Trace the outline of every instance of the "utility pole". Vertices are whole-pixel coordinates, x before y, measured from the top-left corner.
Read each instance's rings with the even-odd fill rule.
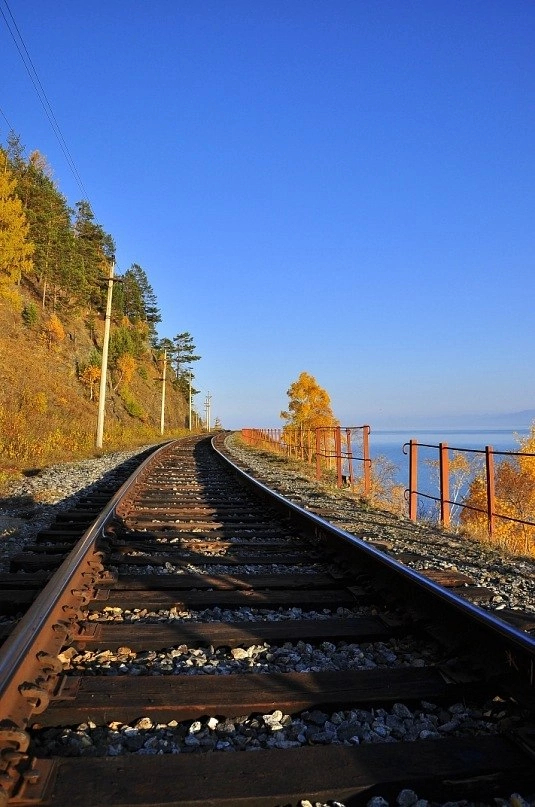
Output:
[[[192,429],[192,369],[188,367],[189,373],[189,418],[188,422],[190,432]]]
[[[103,435],[107,376],[108,354],[111,316],[114,270],[114,260],[110,264],[108,282],[107,301],[105,319],[103,344],[101,370],[99,400],[97,425],[96,446],[99,450],[103,445]]]
[[[209,392],[208,392],[205,399],[205,404],[206,420],[205,418],[206,426],[206,431],[209,432],[211,427],[210,426],[210,407],[211,397],[212,397]]]
[[[160,427],[160,432],[162,436],[164,434],[165,404],[165,399],[166,387],[165,389],[166,377],[167,355],[167,350],[164,350],[162,380],[161,410]]]

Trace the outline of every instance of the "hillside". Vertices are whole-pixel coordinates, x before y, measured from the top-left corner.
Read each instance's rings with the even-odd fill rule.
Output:
[[[94,385],[92,401],[89,385],[81,381],[81,369],[88,364],[91,355],[102,349],[103,315],[87,310],[71,313],[58,312],[60,326],[55,329],[50,326],[50,309],[43,311],[36,289],[23,280],[19,301],[0,296],[0,461],[0,474],[7,474],[56,462],[94,455],[98,402],[98,382]],[[103,451],[157,442],[180,433],[187,425],[188,403],[172,381],[173,374],[169,372],[166,386],[165,437],[160,436],[161,382],[162,367],[146,341],[142,350],[123,377],[108,373]],[[23,316],[24,308],[32,310],[31,322]]]

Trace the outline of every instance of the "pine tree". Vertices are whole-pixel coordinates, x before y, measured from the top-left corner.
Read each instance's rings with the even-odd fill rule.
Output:
[[[145,272],[139,265],[134,263],[125,273],[122,278],[122,282],[118,290],[116,306],[118,311],[125,315],[133,323],[145,321],[148,325],[149,332],[152,338],[155,332],[155,323],[160,322],[161,318],[156,301],[156,297]]]
[[[150,325],[151,334],[154,330],[155,324],[161,321],[161,316],[157,304],[156,296],[151,285],[148,280],[147,274],[140,265],[133,263],[130,270],[135,278],[141,293],[143,313],[143,318]]]
[[[35,247],[33,258],[34,270],[42,290],[42,303],[45,308],[49,291],[53,288],[55,301],[61,288],[64,303],[74,297],[73,292],[79,285],[76,278],[71,277],[69,260],[70,254],[69,246],[72,240],[72,230],[69,209],[65,199],[56,187],[51,177],[52,172],[45,159],[38,151],[33,151],[27,162],[23,161],[20,151],[14,151],[11,166],[17,180],[17,194],[22,201],[29,226],[29,237]]]
[[[76,211],[74,225],[74,270],[78,275],[82,284],[80,288],[83,300],[102,310],[105,306],[106,286],[102,282],[103,278],[107,276],[107,267],[114,258],[115,250],[115,245],[112,237],[104,232],[103,228],[95,222],[90,203],[84,200],[76,203]]]
[[[191,363],[200,360],[201,356],[195,354],[196,347],[193,341],[192,335],[188,332],[183,332],[176,335],[173,339],[173,346],[172,357],[175,364],[176,374],[178,378],[183,375],[187,366]]]

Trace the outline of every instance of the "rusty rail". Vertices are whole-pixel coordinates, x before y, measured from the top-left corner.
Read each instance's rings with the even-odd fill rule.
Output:
[[[409,456],[409,486],[406,492],[409,508],[409,519],[417,521],[418,496],[438,502],[440,509],[440,520],[443,527],[448,528],[451,524],[451,510],[453,506],[486,514],[488,533],[491,537],[495,533],[496,518],[529,526],[535,528],[535,522],[522,519],[496,512],[495,467],[493,458],[497,455],[509,457],[535,457],[535,454],[523,452],[495,451],[492,446],[487,445],[484,449],[461,448],[450,446],[446,443],[432,444],[419,443],[415,440],[411,440],[403,445],[403,453]],[[450,484],[449,451],[484,455],[486,503],[486,508],[481,508],[458,501],[453,501],[450,497]],[[439,460],[439,496],[430,495],[418,490],[418,447],[437,449]]]
[[[167,442],[149,456],[122,485],[77,543],[72,551],[54,574],[2,646],[0,665],[0,700],[2,707],[0,714],[0,807],[15,802],[11,798],[15,790],[21,803],[32,803],[32,786],[42,773],[43,765],[24,769],[28,758],[29,737],[26,730],[31,718],[45,710],[49,705],[58,672],[63,668],[57,657],[61,648],[71,638],[82,608],[91,599],[93,587],[105,576],[102,553],[96,549],[96,541],[111,518],[118,504],[135,482],[138,475],[169,447]],[[25,771],[21,779],[19,765]]]
[[[26,673],[12,651],[0,729],[0,804],[6,805],[126,805],[271,804],[296,803],[305,787],[322,798],[358,799],[373,787],[429,783],[429,772],[441,765],[436,781],[442,795],[445,781],[452,783],[452,798],[468,777],[488,789],[532,780],[532,756],[523,753],[532,747],[527,719],[516,731],[514,747],[508,739],[475,737],[455,743],[446,755],[443,742],[408,748],[372,743],[366,748],[353,748],[316,746],[312,762],[307,748],[264,751],[258,754],[126,754],[110,767],[108,759],[33,756],[28,729],[79,725],[82,718],[97,726],[115,718],[124,724],[138,714],[175,722],[193,715],[261,714],[276,696],[292,714],[327,703],[346,704],[397,702],[407,690],[406,676],[391,675],[376,689],[372,670],[336,670],[318,681],[317,674],[261,674],[244,693],[242,684],[229,700],[229,686],[203,685],[203,676],[149,676],[144,680],[127,677],[57,675],[63,670],[57,647],[114,649],[131,646],[139,650],[180,645],[180,625],[172,624],[165,640],[159,624],[127,625],[122,637],[113,630],[103,636],[104,625],[89,623],[89,612],[98,613],[104,604],[122,603],[119,610],[142,604],[151,610],[195,601],[219,607],[230,592],[235,603],[278,600],[286,604],[326,601],[337,608],[342,600],[354,605],[363,573],[373,585],[373,612],[358,625],[344,616],[321,628],[328,639],[335,623],[349,637],[396,636],[398,629],[388,596],[384,620],[376,610],[375,593],[399,591],[399,600],[409,600],[411,613],[432,614],[440,626],[440,635],[469,635],[468,650],[477,654],[477,670],[485,672],[483,691],[506,693],[511,682],[516,713],[518,695],[533,686],[535,640],[374,547],[274,492],[225,458],[225,470],[213,462],[208,439],[195,437],[154,453],[155,467],[141,466],[138,476],[125,484],[77,545],[69,569],[88,544],[95,545],[96,563],[75,592],[69,590],[79,583],[60,569],[49,590],[61,594],[61,599],[24,622],[25,641],[16,641],[31,665]],[[228,549],[230,535],[254,532],[265,524],[273,540],[274,558],[280,560],[278,533],[286,552],[289,537],[305,567],[321,545],[329,554],[317,559],[340,557],[340,573],[309,579],[295,599],[296,573],[284,582],[280,568],[264,577],[259,593],[248,570],[267,545],[264,532],[246,536],[235,558],[236,577],[223,570],[208,577],[199,593],[199,573],[177,589],[178,574],[161,586],[145,576],[110,574],[105,565],[116,567],[118,547],[129,549],[119,557],[138,563],[142,554],[149,561],[192,563],[192,545],[197,562],[211,567],[215,549]],[[280,639],[270,622],[225,627],[218,646]],[[439,668],[424,679],[440,697],[450,685],[457,698],[459,653],[466,654],[456,641],[452,643],[455,661],[446,681]],[[183,641],[205,644],[214,642],[213,621],[186,622],[182,627]],[[291,622],[288,641],[318,640],[311,619]],[[191,537],[195,522],[206,532],[210,548],[199,553],[198,537]],[[80,602],[66,608],[64,593],[76,595]],[[409,698],[421,680],[419,670],[414,670]],[[135,543],[142,533],[151,542],[142,549]],[[127,698],[114,684],[128,681]],[[83,689],[91,679],[97,685],[84,696]],[[47,654],[51,622],[57,626]],[[248,761],[245,797],[243,759]],[[417,766],[407,774],[410,759],[417,759]],[[254,495],[241,488],[241,482],[253,487]],[[162,544],[156,535],[162,529],[166,534]],[[326,587],[316,599],[318,583]],[[33,680],[36,663],[41,678]],[[166,544],[172,533],[178,543]],[[153,536],[142,528],[150,523]],[[273,770],[282,771],[274,783]]]
[[[303,429],[296,427],[274,428],[245,428],[241,430],[242,439],[249,445],[310,464],[315,464],[315,477],[318,481],[322,479],[325,472],[334,473],[337,487],[349,486],[353,489],[357,483],[355,472],[355,463],[362,463],[362,492],[366,497],[370,494],[372,486],[372,461],[370,457],[370,449],[369,438],[371,430],[369,425],[343,427],[339,426],[316,427],[311,429]],[[355,456],[354,443],[359,439],[362,443],[362,456]]]

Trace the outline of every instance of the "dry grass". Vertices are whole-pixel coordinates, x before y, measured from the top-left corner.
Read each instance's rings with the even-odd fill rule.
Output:
[[[47,338],[45,324],[49,318],[48,313],[43,314],[36,299],[23,291],[23,304],[33,301],[39,312],[38,321],[31,327],[24,325],[20,306],[14,306],[10,300],[0,298],[0,316],[2,324],[0,341],[0,477],[8,478],[24,469],[97,455],[95,444],[98,404],[89,400],[88,392],[77,378],[77,367],[87,361],[95,346],[82,314],[77,316],[60,316],[65,333],[65,339],[51,342]],[[133,416],[128,412],[121,393],[109,390],[107,394],[104,440],[104,451],[128,449],[184,434],[186,405],[181,395],[168,384],[166,392],[166,432],[163,438],[160,433],[161,386],[158,369],[148,352],[132,376],[128,388],[130,407],[135,400],[144,418]],[[103,324],[97,323],[97,341]]]

